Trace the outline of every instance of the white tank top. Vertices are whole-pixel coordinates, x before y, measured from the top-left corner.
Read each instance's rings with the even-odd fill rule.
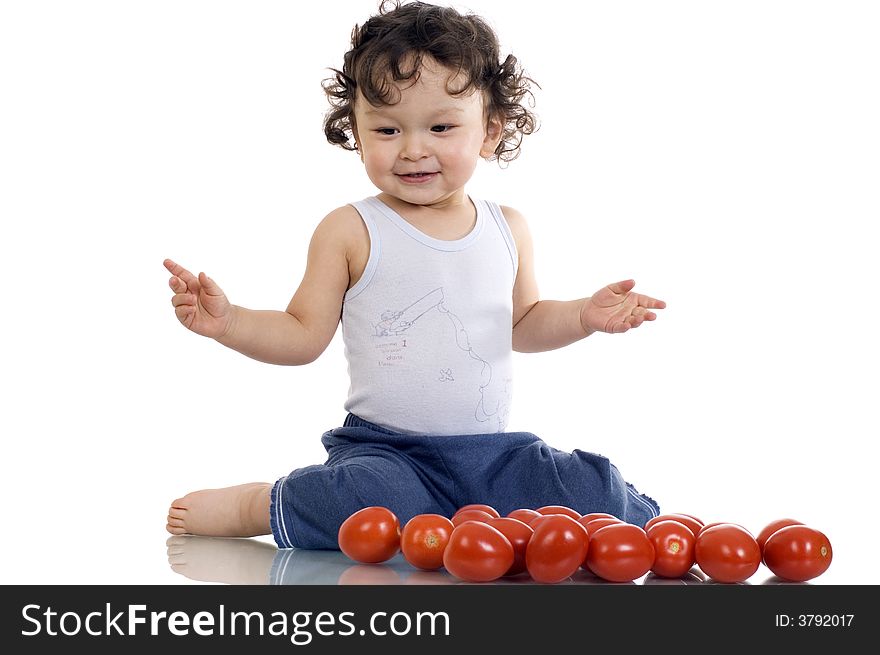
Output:
[[[412,434],[477,434],[503,431],[507,423],[512,391],[512,294],[518,259],[513,237],[497,203],[472,199],[476,212],[476,225],[466,237],[451,241],[434,239],[417,229],[375,196],[353,203],[370,233],[370,253],[362,278],[345,294],[342,315],[342,331],[351,384],[344,409],[366,420],[396,432]]]

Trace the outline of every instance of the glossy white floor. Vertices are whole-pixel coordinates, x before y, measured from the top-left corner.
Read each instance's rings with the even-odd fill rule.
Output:
[[[400,554],[381,564],[363,564],[352,561],[339,551],[315,551],[292,549],[279,549],[263,540],[247,539],[229,539],[187,536],[174,536],[167,541],[168,565],[175,573],[195,583],[299,585],[319,584],[326,585],[426,585],[469,584],[449,574],[446,570],[422,571],[410,565]],[[708,578],[696,567],[686,575],[673,579],[659,577],[650,573],[628,584],[667,585],[719,584]],[[822,575],[802,584],[865,584],[870,578],[846,580],[845,565],[838,562]],[[754,575],[741,584],[755,585],[796,584],[779,579],[762,565]],[[609,584],[586,571],[580,570],[569,578],[555,584]],[[508,578],[502,578],[487,584],[537,584],[526,573]]]
[[[428,572],[415,569],[399,554],[384,564],[358,564],[338,551],[317,551],[277,548],[269,537],[243,539],[188,536],[170,536],[162,532],[162,526],[145,526],[140,519],[107,520],[116,511],[105,505],[97,510],[106,512],[92,531],[83,530],[77,538],[64,538],[60,532],[45,531],[42,539],[12,539],[8,551],[17,564],[6,568],[2,575],[2,584],[143,584],[147,585],[208,584],[305,585],[384,584],[459,584],[463,583],[443,570]],[[876,529],[864,529],[854,522],[841,520],[822,523],[821,528],[831,540],[834,553],[832,564],[824,574],[804,584],[880,585],[875,568],[866,565],[874,556],[872,542],[876,537]],[[649,574],[632,584],[702,584],[710,581],[697,568],[681,579],[665,580]],[[743,584],[786,584],[761,565],[757,572]],[[604,582],[582,570],[560,584],[600,584]],[[536,584],[526,575],[500,579],[491,584]],[[755,520],[747,525],[760,525]]]

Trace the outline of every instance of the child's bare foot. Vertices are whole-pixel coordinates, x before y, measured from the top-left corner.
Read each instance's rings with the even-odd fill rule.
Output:
[[[236,537],[249,537],[270,534],[270,501],[271,483],[249,483],[220,489],[209,489],[192,492],[172,502],[168,515],[166,529],[173,535],[190,534],[209,536]]]
[[[259,585],[268,584],[271,567],[278,549],[269,543],[249,538],[225,538],[184,535],[176,535],[168,538],[166,542],[169,565],[175,572],[194,580],[232,584]]]

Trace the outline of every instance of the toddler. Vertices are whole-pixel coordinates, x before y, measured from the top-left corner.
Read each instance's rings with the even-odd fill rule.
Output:
[[[588,297],[569,301],[540,300],[533,267],[532,243],[525,218],[515,209],[471,196],[464,190],[481,158],[507,162],[517,157],[523,136],[534,131],[537,121],[526,105],[532,83],[511,54],[502,60],[496,35],[481,17],[419,2],[383,6],[364,24],[355,28],[342,68],[323,84],[331,105],[323,126],[329,142],[357,152],[378,194],[334,209],[316,227],[309,246],[305,274],[285,311],[258,311],[232,305],[213,279],[166,259],[177,319],[187,328],[257,360],[280,365],[302,365],[313,361],[327,348],[340,322],[351,382],[343,425],[322,435],[328,458],[323,464],[301,467],[273,482],[194,491],[171,503],[166,526],[169,533],[243,537],[272,534],[279,548],[336,549],[338,525],[355,511],[370,504],[390,507],[402,523],[418,513],[450,514],[466,503],[487,503],[504,515],[515,508],[566,505],[582,512],[608,512],[638,526],[659,513],[659,505],[627,483],[609,459],[584,451],[562,452],[531,433],[505,432],[510,407],[512,352],[539,352],[563,347],[597,332],[622,333],[654,319],[665,302],[633,292],[633,280],[612,283]]]

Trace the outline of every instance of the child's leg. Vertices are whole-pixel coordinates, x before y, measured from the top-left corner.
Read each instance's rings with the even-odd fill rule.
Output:
[[[338,549],[338,530],[343,521],[356,511],[366,506],[385,506],[397,516],[401,527],[413,516],[420,513],[448,513],[453,504],[446,502],[443,489],[427,477],[416,462],[396,451],[371,444],[361,444],[345,453],[331,455],[331,464],[308,466],[294,471],[276,482],[271,492],[270,521],[276,543],[280,548]]]
[[[608,512],[627,522],[641,526],[660,512],[656,502],[640,493],[624,480],[617,468],[603,456],[579,450],[568,452],[552,448],[532,433],[509,433],[435,438],[434,443],[442,452],[443,460],[457,481],[463,503],[481,502],[493,505],[502,515],[516,508],[535,508],[545,505],[566,505],[582,513],[595,512]]]
[[[271,483],[249,483],[220,489],[209,489],[192,492],[172,502],[168,515],[166,529],[173,535],[190,534],[208,536],[233,537],[248,537],[271,534],[269,514]]]

